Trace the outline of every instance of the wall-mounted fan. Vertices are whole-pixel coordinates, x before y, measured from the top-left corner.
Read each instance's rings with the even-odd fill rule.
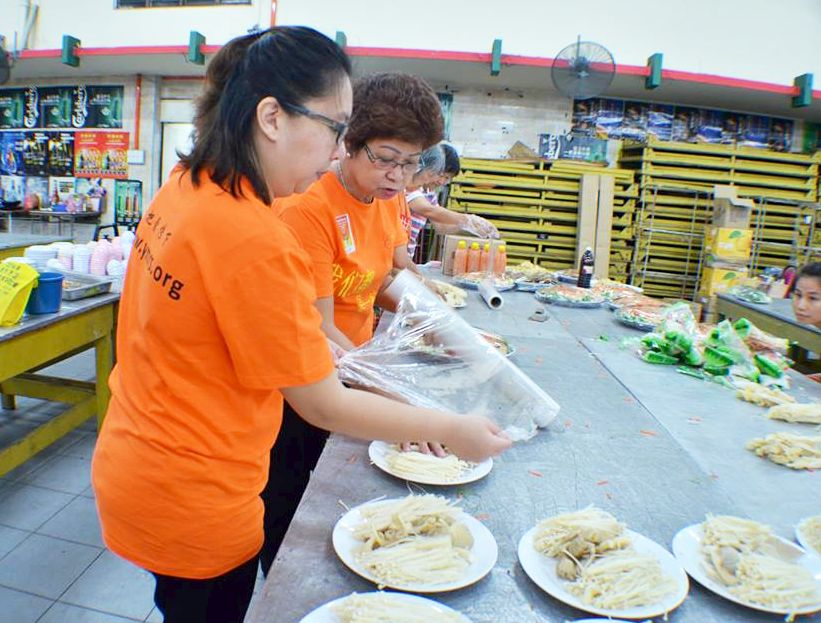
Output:
[[[561,50],[554,60],[551,70],[551,76],[554,86],[562,93],[575,99],[588,99],[596,96],[607,90],[613,79],[615,72],[615,63],[612,54],[600,44],[587,41],[582,41],[580,36],[576,43],[570,45]]]

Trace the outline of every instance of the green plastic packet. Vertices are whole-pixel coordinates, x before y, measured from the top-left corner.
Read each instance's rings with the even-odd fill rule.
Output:
[[[664,365],[674,365],[680,363],[677,357],[675,357],[661,352],[651,351],[643,353],[642,358],[645,362]]]

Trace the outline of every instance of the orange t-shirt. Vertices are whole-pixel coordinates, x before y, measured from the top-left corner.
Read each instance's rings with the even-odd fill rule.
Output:
[[[256,555],[263,541],[263,505],[258,495],[267,481],[269,453],[281,424],[283,398],[278,388],[314,383],[330,375],[334,368],[315,302],[309,259],[273,209],[256,198],[249,184],[242,185],[245,198],[234,198],[203,175],[198,189],[193,186],[189,175],[178,168],[158,193],[139,226],[128,269],[120,307],[117,342],[118,362],[109,380],[112,397],[93,457],[92,476],[105,543],[115,552],[154,573],[198,579],[218,576]]]
[[[375,299],[386,277],[392,268],[394,248],[407,245],[407,237],[399,217],[399,195],[391,200],[374,200],[370,205],[358,201],[347,192],[333,172],[327,172],[304,193],[279,200],[276,207],[281,210],[283,220],[291,227],[312,260],[317,298],[334,296],[334,318],[336,326],[357,346],[372,338]]]

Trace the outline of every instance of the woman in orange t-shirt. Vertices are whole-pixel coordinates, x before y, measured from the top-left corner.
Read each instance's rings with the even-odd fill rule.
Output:
[[[331,340],[346,350],[362,344],[373,336],[374,305],[398,258],[407,255],[407,233],[410,223],[403,191],[418,167],[422,151],[441,140],[443,125],[440,106],[434,91],[419,77],[393,73],[371,75],[358,80],[353,89],[353,112],[345,142],[347,152],[327,173],[304,193],[290,197],[278,203],[283,219],[292,229],[311,259],[323,330]],[[272,451],[268,485],[263,494],[265,505],[265,542],[261,555],[263,572],[267,573],[324,445],[327,434],[299,418],[286,402],[280,436]]]
[[[153,200],[139,226],[121,300],[117,341],[118,362],[110,378],[112,397],[93,457],[92,478],[104,540],[111,550],[151,572],[156,579],[154,600],[166,623],[241,623],[250,601],[263,537],[263,506],[259,496],[267,478],[269,451],[279,431],[283,397],[315,425],[359,437],[397,441],[418,436],[443,440],[467,458],[481,459],[510,445],[488,420],[418,409],[343,387],[338,381],[310,279],[311,262],[271,205],[272,199],[303,191],[325,172],[336,157],[352,106],[349,59],[333,41],[308,27],[279,27],[230,41],[210,62],[204,95],[198,105],[194,146]]]

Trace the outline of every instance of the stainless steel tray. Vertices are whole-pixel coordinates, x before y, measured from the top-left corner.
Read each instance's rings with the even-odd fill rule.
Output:
[[[94,296],[110,292],[113,282],[113,278],[93,275],[66,270],[58,270],[64,276],[62,296],[62,300],[75,300]]]

